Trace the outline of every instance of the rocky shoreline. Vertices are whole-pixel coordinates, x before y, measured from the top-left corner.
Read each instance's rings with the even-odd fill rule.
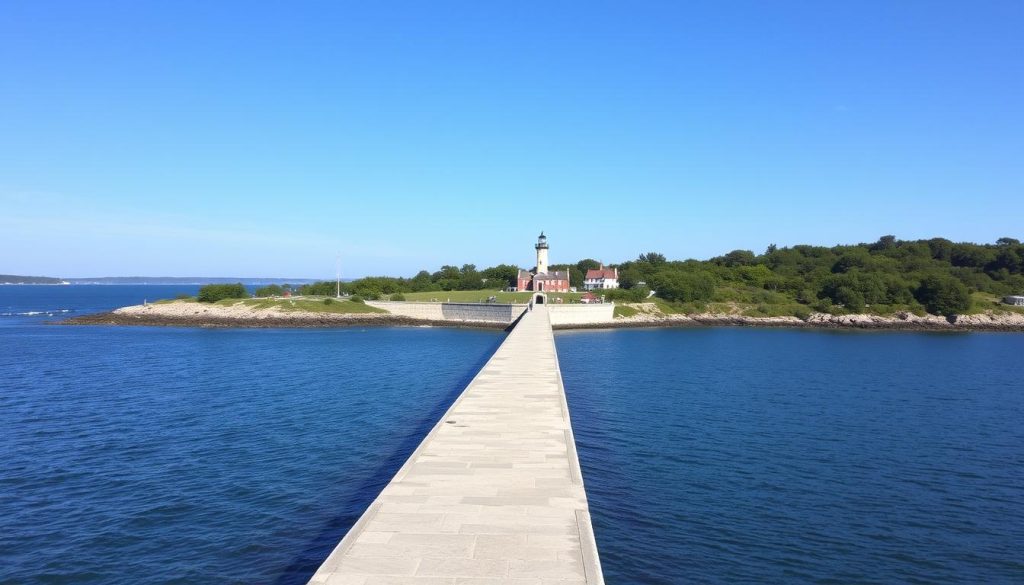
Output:
[[[173,302],[124,307],[111,312],[73,317],[59,323],[69,325],[122,325],[220,328],[307,328],[408,326],[464,327],[503,330],[509,327],[508,323],[479,321],[461,321],[418,318],[381,312],[349,313],[283,311],[276,308],[258,309],[243,305],[228,306]],[[1012,313],[967,315],[948,317],[899,313],[893,316],[812,314],[805,320],[793,316],[773,317],[751,317],[738,314],[666,314],[656,310],[653,305],[637,304],[638,313],[629,317],[620,317],[608,322],[556,325],[557,330],[667,327],[761,327],[778,328],[915,331],[987,331],[1024,332],[1024,314]]]
[[[297,311],[282,311],[275,308],[257,309],[240,305],[233,306],[205,305],[175,302],[131,306],[104,313],[78,316],[58,322],[62,325],[116,325],[218,328],[320,328],[343,327],[464,327],[502,330],[508,328],[508,323],[486,322],[454,322],[441,320],[421,319],[386,313],[340,313]]]
[[[771,317],[752,317],[735,314],[718,314],[708,313],[684,315],[641,311],[635,316],[616,319],[614,323],[579,326],[560,326],[555,329],[575,329],[663,327],[704,327],[727,326],[818,329],[886,330],[905,331],[985,331],[1024,332],[1024,315],[1015,313],[964,315],[945,317],[932,315],[919,316],[905,312],[890,316],[883,316],[863,314],[843,315],[834,315],[823,313],[813,313],[805,320],[793,316]]]

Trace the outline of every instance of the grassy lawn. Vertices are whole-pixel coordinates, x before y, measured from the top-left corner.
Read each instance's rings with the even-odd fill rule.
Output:
[[[810,314],[811,309],[794,301],[767,303],[763,302],[758,303],[734,301],[726,302],[670,302],[653,297],[644,302],[654,304],[658,311],[666,315],[679,314],[688,315],[708,313],[713,314],[732,314],[755,317],[797,316],[804,319]],[[624,312],[620,312],[617,305],[615,315],[630,316]]]
[[[1010,312],[1024,314],[1024,307],[1008,305],[1002,302],[1002,296],[993,295],[988,293],[976,292],[971,294],[971,309],[966,313],[971,314],[983,313],[990,310],[997,314]]]
[[[614,308],[613,313],[613,317],[621,317],[625,318],[632,317],[639,313],[639,310],[633,307],[617,304]]]
[[[224,306],[232,306],[240,304],[257,309],[267,309],[276,307],[284,311],[302,311],[318,313],[338,313],[342,314],[357,313],[386,313],[386,311],[360,303],[353,302],[343,299],[337,299],[304,297],[293,299],[274,299],[270,298],[260,299],[227,299],[219,301],[214,304]]]
[[[533,293],[529,292],[512,292],[480,290],[476,291],[443,291],[408,293],[403,293],[406,301],[423,302],[485,302],[489,296],[496,296],[498,304],[519,303],[523,304],[528,303]],[[578,301],[583,293],[547,293],[549,302],[556,302],[555,299],[562,298],[564,303]]]
[[[165,304],[179,302],[198,302],[196,298],[197,297],[185,295],[180,295],[173,299],[162,299],[154,301],[149,304]]]

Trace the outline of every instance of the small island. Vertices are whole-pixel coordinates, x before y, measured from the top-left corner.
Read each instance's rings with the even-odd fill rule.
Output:
[[[874,243],[829,247],[803,245],[781,248],[771,245],[761,254],[739,249],[709,260],[670,261],[657,252],[641,254],[637,259],[607,266],[590,258],[571,264],[547,264],[548,240],[542,233],[536,246],[537,264],[531,272],[507,263],[478,271],[474,265],[444,266],[432,273],[424,269],[411,278],[374,276],[348,282],[320,281],[296,286],[273,284],[256,289],[254,295],[241,284],[212,284],[203,287],[197,297],[168,300],[69,319],[67,324],[122,324],[221,327],[328,327],[373,325],[507,327],[533,302],[546,302],[552,310],[552,324],[556,329],[584,328],[686,326],[738,326],[871,329],[1024,331],[1024,307],[1003,302],[1024,290],[1024,245],[1014,238],[1001,238],[994,244],[955,243],[941,238],[905,242],[886,235]]]

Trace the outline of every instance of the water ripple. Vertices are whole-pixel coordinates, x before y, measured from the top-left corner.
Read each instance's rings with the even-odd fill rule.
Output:
[[[561,333],[556,338],[605,577],[608,583],[1024,583],[1020,553],[1024,545],[1024,389],[1020,385],[1019,355],[1024,351],[1024,335],[839,334],[818,332],[711,329]]]
[[[304,583],[503,337],[492,332],[431,329],[207,331],[170,329],[64,328],[30,324],[0,328],[0,430],[0,583]]]

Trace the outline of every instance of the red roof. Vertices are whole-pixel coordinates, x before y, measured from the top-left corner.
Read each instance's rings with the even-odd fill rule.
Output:
[[[617,268],[604,268],[602,269],[591,269],[587,271],[585,279],[589,280],[596,279],[617,279]]]

